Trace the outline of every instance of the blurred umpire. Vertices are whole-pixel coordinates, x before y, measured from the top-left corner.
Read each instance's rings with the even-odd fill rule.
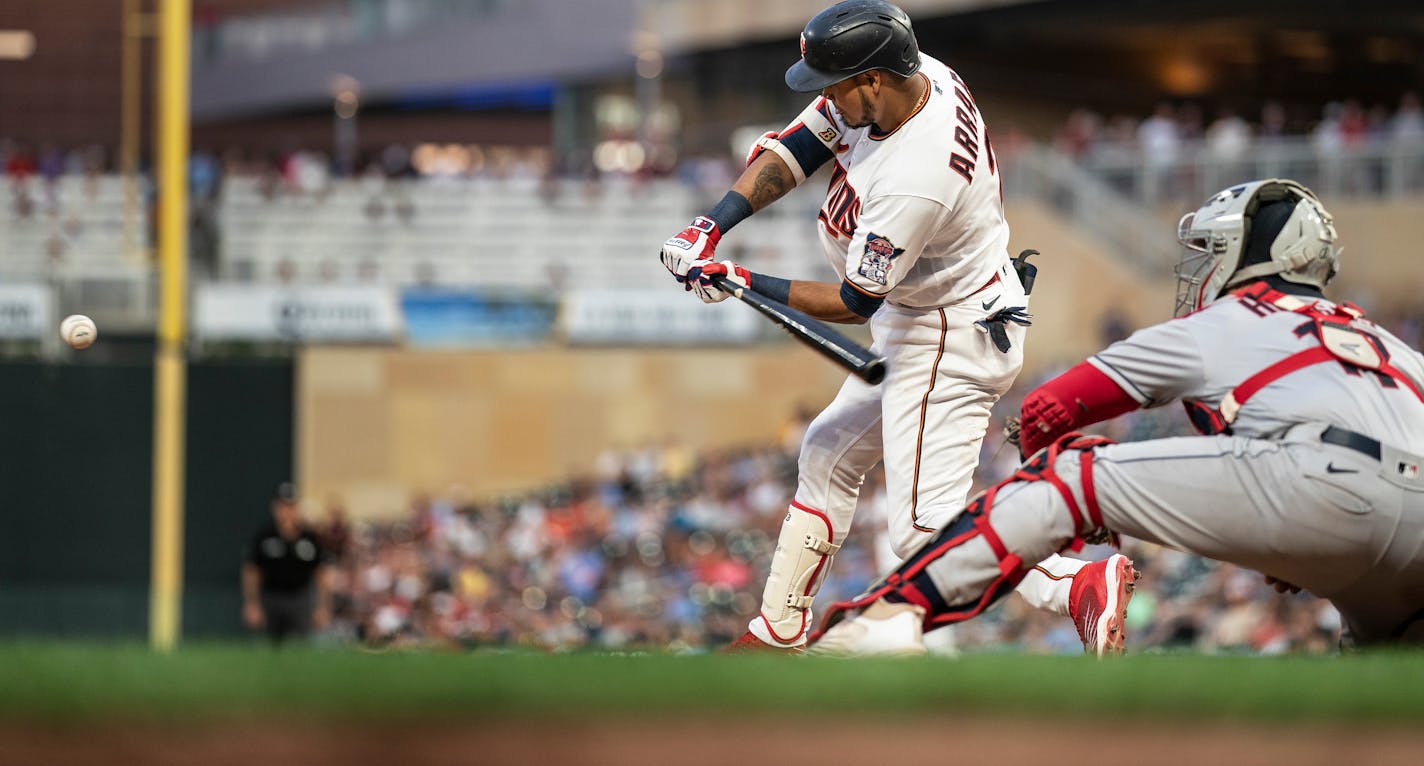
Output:
[[[321,546],[318,535],[300,519],[296,489],[290,482],[279,485],[271,503],[272,520],[263,526],[252,539],[245,554],[241,572],[244,624],[254,630],[264,629],[275,644],[290,638],[305,638],[313,627],[322,628],[329,622],[331,598],[327,563],[328,555]]]

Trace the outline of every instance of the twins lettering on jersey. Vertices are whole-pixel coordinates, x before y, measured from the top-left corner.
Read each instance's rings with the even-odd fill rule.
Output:
[[[950,74],[955,83],[954,92],[958,102],[955,106],[956,122],[954,133],[955,144],[963,151],[952,151],[948,166],[972,185],[980,155],[979,112],[977,105],[959,75],[951,70]],[[838,239],[850,239],[854,234],[863,202],[854,188],[848,184],[848,170],[837,160],[830,180],[826,202],[818,213],[818,219],[830,234]],[[990,173],[996,174],[996,159],[986,130],[982,142]],[[834,129],[829,128],[817,134],[824,144],[832,144],[837,136]],[[944,93],[938,82],[931,81],[930,85],[936,94]],[[818,103],[818,111],[829,112],[829,108],[822,103]],[[838,153],[843,147],[836,147]]]
[[[888,285],[888,278],[894,259],[905,252],[903,248],[896,248],[889,239],[871,232],[867,234],[866,242],[862,259],[858,270],[860,275],[883,286]]]
[[[862,206],[862,202],[856,191],[848,182],[848,171],[837,161],[834,167],[830,183],[826,202],[818,213],[818,219],[830,234],[838,239],[852,237],[856,229]]]

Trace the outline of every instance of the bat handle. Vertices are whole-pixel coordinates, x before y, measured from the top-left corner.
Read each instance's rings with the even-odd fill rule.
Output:
[[[868,383],[873,385],[882,382],[886,374],[886,364],[883,357],[876,357],[865,364],[856,374]]]
[[[725,292],[739,299],[743,298],[743,287],[731,281],[726,277],[722,275],[714,275],[710,279],[713,285]]]

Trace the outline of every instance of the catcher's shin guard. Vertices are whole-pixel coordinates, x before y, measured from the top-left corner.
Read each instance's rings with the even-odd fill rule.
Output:
[[[804,643],[807,630],[811,622],[811,605],[828,571],[833,556],[840,549],[830,519],[826,514],[793,502],[784,520],[766,583],[760,615],[750,628],[762,639],[770,638],[784,646]],[[768,636],[760,635],[764,629]]]
[[[1102,532],[1103,527],[1092,479],[1092,448],[1113,442],[1109,439],[1069,433],[1034,455],[1010,477],[976,496],[963,511],[884,579],[856,598],[831,605],[820,629],[812,636],[812,642],[846,615],[847,610],[860,609],[880,599],[913,604],[925,609],[924,630],[974,617],[1014,589],[1029,570],[1020,556],[1008,550],[992,525],[992,510],[999,492],[1012,482],[1046,481],[1058,492],[1071,516],[1077,536],[1062,547],[1075,550],[1082,547],[1084,536]],[[982,539],[996,559],[998,572],[978,596],[957,604],[948,603],[926,570],[930,565],[953,550],[977,539]],[[1054,465],[1063,450],[1080,450],[1080,477],[1086,515],[1082,510],[1071,489],[1054,470]]]

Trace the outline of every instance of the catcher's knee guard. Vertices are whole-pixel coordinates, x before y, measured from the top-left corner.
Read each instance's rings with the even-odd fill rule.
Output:
[[[783,644],[803,643],[811,619],[811,606],[815,596],[826,576],[833,556],[839,549],[830,519],[826,514],[793,502],[784,520],[769,572],[758,623],[768,631],[770,638]]]
[[[841,618],[847,610],[861,608],[881,598],[893,602],[906,602],[925,608],[925,630],[974,617],[1016,587],[1028,570],[1021,557],[1009,551],[992,525],[992,509],[1000,490],[1013,483],[1043,481],[1049,483],[1062,498],[1072,519],[1075,536],[1064,548],[1077,550],[1086,538],[1105,532],[1092,480],[1093,447],[1114,443],[1109,439],[1069,433],[1029,458],[1013,475],[976,496],[963,511],[881,582],[853,600],[832,604],[817,637]],[[954,549],[981,538],[997,559],[998,575],[991,581],[980,596],[964,603],[950,604],[944,599],[926,570],[930,564]],[[1083,501],[1082,508],[1070,488],[1053,469],[1058,457],[1065,450],[1081,451],[1079,466]]]

